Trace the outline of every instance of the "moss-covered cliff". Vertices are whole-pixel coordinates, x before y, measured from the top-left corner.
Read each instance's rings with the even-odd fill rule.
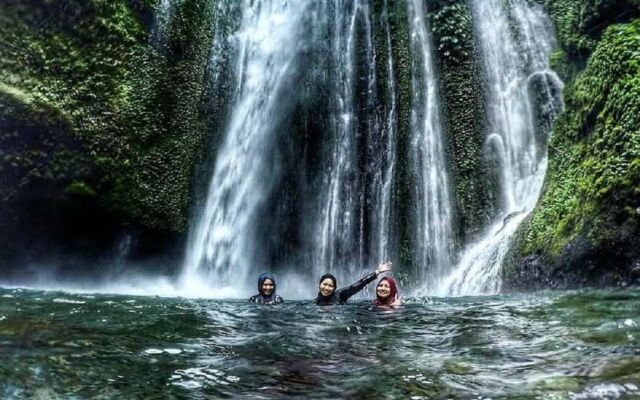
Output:
[[[506,288],[564,287],[588,284],[625,284],[638,278],[640,266],[640,32],[639,5],[637,1],[554,1],[545,2],[556,25],[561,48],[552,60],[565,82],[565,111],[555,123],[549,149],[549,166],[542,196],[536,208],[518,232],[504,270]]]
[[[483,153],[483,148],[486,132],[485,103],[483,85],[483,74],[476,42],[471,10],[467,0],[429,0],[427,3],[436,54],[445,131],[448,135],[449,162],[452,166],[453,191],[456,203],[457,235],[463,243],[474,237],[494,216],[496,201],[493,197],[497,190],[495,186],[496,177],[492,175],[491,170]]]
[[[11,0],[0,5],[0,179],[3,183],[0,192],[2,259],[15,255],[17,241],[9,239],[17,233],[41,232],[30,239],[51,244],[69,242],[70,234],[95,250],[110,242],[101,236],[114,233],[124,225],[160,234],[185,232],[192,185],[193,168],[199,156],[206,131],[202,110],[205,87],[204,73],[212,35],[212,2],[187,0],[174,7],[167,30],[167,39],[162,46],[152,46],[156,0],[85,1],[67,0],[57,2],[41,1],[23,2]]]

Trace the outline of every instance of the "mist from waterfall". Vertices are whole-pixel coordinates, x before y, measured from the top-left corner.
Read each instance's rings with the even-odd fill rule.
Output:
[[[501,214],[480,239],[465,249],[456,268],[437,291],[438,295],[468,295],[497,293],[501,287],[500,268],[512,237],[518,227],[535,205],[540,193],[546,169],[546,140],[553,120],[563,106],[559,94],[562,83],[549,68],[548,60],[555,43],[551,24],[541,7],[522,0],[473,0],[472,5],[489,90],[487,111],[490,126],[485,145],[486,156],[498,162],[501,194]],[[532,94],[534,90],[538,94],[535,103]]]
[[[409,10],[410,40],[411,45],[412,99],[410,128],[411,138],[410,156],[412,171],[412,175],[416,178],[413,201],[416,206],[415,225],[413,231],[415,235],[415,249],[414,262],[419,268],[414,274],[415,278],[426,283],[426,287],[430,290],[437,288],[444,274],[449,270],[452,245],[451,204],[443,139],[443,132],[436,86],[436,78],[433,59],[432,39],[426,22],[425,8],[423,0],[411,0],[408,4]]]
[[[214,280],[218,286],[242,287],[260,251],[260,240],[255,231],[264,204],[282,174],[274,149],[281,122],[292,109],[289,92],[298,68],[297,60],[304,43],[302,36],[310,1],[257,1],[246,0],[243,5],[240,25],[235,37],[235,53],[236,98],[222,144],[218,152],[205,207],[189,240],[183,276],[184,281],[203,279]]]

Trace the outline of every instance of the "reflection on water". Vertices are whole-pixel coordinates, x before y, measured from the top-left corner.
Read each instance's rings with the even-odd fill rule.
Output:
[[[260,307],[240,301],[195,300],[98,294],[75,294],[17,289],[0,289],[0,398],[174,398],[178,399],[231,398],[368,398],[579,399],[640,399],[640,290],[571,292],[508,296],[410,299],[402,309],[394,311],[375,311],[366,302],[321,309],[308,302],[290,302],[281,307]]]

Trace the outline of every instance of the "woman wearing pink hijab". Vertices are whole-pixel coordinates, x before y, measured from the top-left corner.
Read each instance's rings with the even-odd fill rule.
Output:
[[[378,283],[376,287],[376,298],[373,302],[374,306],[384,308],[394,308],[401,305],[401,303],[398,294],[397,285],[394,279],[390,277],[383,277]]]

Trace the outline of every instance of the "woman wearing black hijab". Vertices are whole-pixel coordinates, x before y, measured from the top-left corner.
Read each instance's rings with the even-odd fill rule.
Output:
[[[255,303],[269,305],[284,303],[283,299],[278,295],[276,293],[276,281],[274,275],[270,273],[264,272],[259,276],[258,281],[258,294],[252,296],[249,300],[250,302]]]
[[[365,287],[369,283],[375,280],[377,276],[392,269],[392,262],[384,262],[386,263],[381,263],[375,271],[349,286],[336,290],[336,278],[331,274],[324,274],[321,278],[319,284],[319,291],[316,300],[316,305],[324,306],[338,304],[345,304],[349,298],[357,293]]]

